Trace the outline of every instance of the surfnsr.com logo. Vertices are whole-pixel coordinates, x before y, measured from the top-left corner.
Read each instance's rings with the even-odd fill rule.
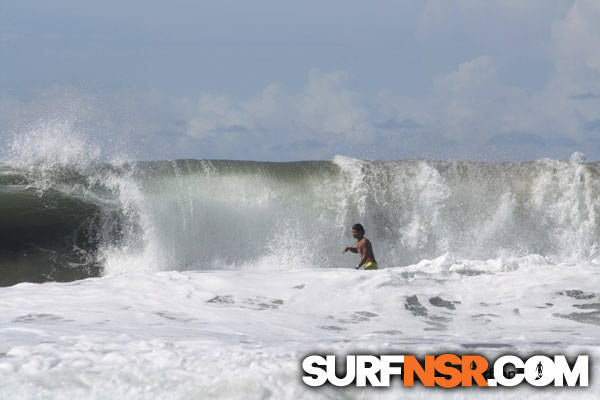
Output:
[[[570,364],[564,355],[555,355],[551,357],[543,355],[534,355],[524,360],[514,355],[504,355],[495,360],[492,364],[482,355],[466,355],[442,354],[440,355],[427,355],[420,361],[415,355],[346,355],[344,366],[342,359],[336,363],[336,355],[308,355],[302,362],[303,375],[302,379],[307,386],[317,387],[328,383],[335,386],[380,387],[388,387],[392,377],[398,376],[406,387],[414,386],[416,381],[420,381],[425,388],[436,386],[446,388],[477,386],[483,387],[516,386],[525,383],[536,387],[553,386],[588,387],[589,356],[580,355]]]

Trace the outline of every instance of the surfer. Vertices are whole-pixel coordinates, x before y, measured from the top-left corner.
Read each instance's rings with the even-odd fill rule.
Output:
[[[541,362],[540,360],[536,368],[537,374],[537,378],[536,376],[535,380],[539,380],[542,377],[543,373],[543,366]]]
[[[362,265],[364,270],[372,270],[379,269],[375,259],[371,243],[368,239],[364,237],[365,230],[361,224],[356,224],[352,226],[352,235],[357,241],[357,247],[347,247],[342,251],[342,255],[348,251],[355,253],[359,253],[361,257],[360,261],[356,267],[356,269],[360,269]]]

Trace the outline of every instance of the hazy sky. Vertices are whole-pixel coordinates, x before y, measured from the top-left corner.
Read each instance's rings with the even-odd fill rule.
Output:
[[[116,154],[142,159],[187,158],[218,158],[275,160],[328,159],[337,154],[363,158],[399,159],[416,157],[520,160],[544,157],[567,159],[575,150],[585,153],[590,160],[600,160],[600,1],[521,0],[489,1],[293,1],[115,1],[89,2],[58,0],[49,1],[0,1],[0,142],[5,154],[15,150],[16,143],[60,148],[74,143],[96,149],[106,158]]]

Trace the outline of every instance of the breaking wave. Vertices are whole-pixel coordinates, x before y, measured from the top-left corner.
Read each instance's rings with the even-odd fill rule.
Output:
[[[0,167],[0,284],[7,285],[23,281],[69,280],[128,271],[241,268],[282,269],[350,266],[354,262],[339,252],[352,242],[348,227],[361,221],[373,243],[381,267],[405,266],[448,253],[460,258],[486,259],[537,254],[551,261],[595,260],[599,255],[600,164],[583,162],[575,158],[569,162],[546,159],[520,163],[416,160],[392,161],[367,161],[338,156],[330,161],[276,163],[237,161],[184,160],[123,163],[79,162],[52,159],[19,161],[7,160]]]

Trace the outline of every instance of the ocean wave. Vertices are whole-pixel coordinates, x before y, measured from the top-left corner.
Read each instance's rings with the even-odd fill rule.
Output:
[[[0,166],[0,266],[3,286],[22,281],[70,280],[102,274],[151,270],[179,270],[233,268],[284,269],[351,266],[357,261],[341,255],[339,250],[353,242],[348,229],[353,223],[362,222],[374,246],[379,264],[385,267],[404,266],[449,253],[461,258],[482,260],[538,254],[555,263],[597,259],[600,253],[600,164],[574,159],[569,162],[546,159],[519,163],[492,163],[465,161],[409,160],[395,161],[360,160],[339,156],[330,161],[276,163],[244,161],[184,160],[120,163],[93,162],[75,165],[6,162]]]

